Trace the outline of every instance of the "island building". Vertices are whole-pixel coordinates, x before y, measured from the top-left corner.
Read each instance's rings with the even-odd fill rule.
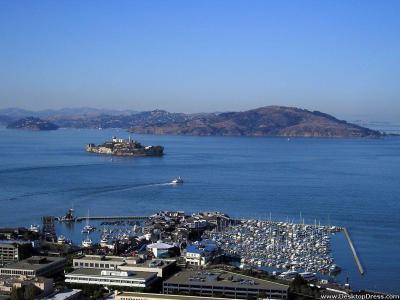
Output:
[[[32,244],[30,241],[18,240],[0,240],[0,267],[4,266],[10,263],[16,262],[22,259],[24,259],[30,256],[32,252]]]
[[[121,156],[162,156],[164,149],[162,146],[153,146],[151,145],[147,146],[143,146],[140,142],[133,140],[129,137],[129,140],[118,138],[114,136],[111,141],[107,141],[102,144],[98,145],[91,143],[86,145],[86,151],[95,153],[100,154],[112,155]]]
[[[183,294],[210,297],[230,297],[236,299],[257,299],[261,298],[276,299],[287,299],[289,286],[284,284],[269,281],[229,272],[220,270],[211,270],[199,271],[188,270],[179,272],[163,282],[163,294]]]
[[[112,270],[134,272],[145,272],[156,273],[157,277],[165,277],[173,272],[176,266],[176,260],[170,259],[163,259],[145,260],[138,257],[105,256],[103,255],[81,255],[83,256],[73,259],[73,269],[89,269]]]
[[[52,277],[56,275],[64,272],[64,267],[66,262],[65,258],[58,257],[36,256],[31,257],[17,262],[11,263],[1,268],[0,269],[0,276],[4,276],[15,277],[19,276],[34,277],[42,276],[45,277]]]
[[[214,241],[210,240],[201,240],[203,241],[198,241],[188,245],[184,253],[185,260],[188,265],[197,266],[204,266],[208,264],[218,253],[218,246]]]
[[[196,296],[178,295],[157,294],[151,293],[128,292],[120,292],[116,291],[115,294],[115,300],[197,300],[201,299],[208,300],[224,300],[235,299],[233,298],[227,298],[203,297]]]

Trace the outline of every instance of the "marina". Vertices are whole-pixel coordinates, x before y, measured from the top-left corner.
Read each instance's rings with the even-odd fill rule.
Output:
[[[228,228],[221,232],[212,232],[205,237],[215,241],[226,253],[235,257],[240,257],[242,269],[248,266],[268,267],[279,269],[287,269],[296,273],[286,274],[282,277],[292,277],[302,271],[324,274],[331,272],[334,260],[330,253],[330,235],[337,232],[341,231],[341,228],[317,225],[312,225],[256,220],[242,220],[240,224]]]

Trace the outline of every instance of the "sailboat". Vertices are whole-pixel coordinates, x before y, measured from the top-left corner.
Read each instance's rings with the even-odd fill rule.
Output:
[[[90,225],[89,224],[89,211],[88,209],[88,214],[86,220],[86,224],[83,228],[81,232],[84,233],[89,233],[95,230],[95,227],[94,227]]]

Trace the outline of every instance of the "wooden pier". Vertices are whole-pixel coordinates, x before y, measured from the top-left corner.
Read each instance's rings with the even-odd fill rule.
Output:
[[[80,222],[87,219],[92,220],[111,220],[115,221],[120,220],[142,220],[140,221],[146,220],[150,217],[146,216],[91,216],[89,217],[77,217],[75,220],[78,222]]]
[[[347,228],[343,227],[343,230],[350,247],[354,258],[360,273],[362,275],[364,274],[364,270],[357,254],[354,246],[351,239],[348,231]]]

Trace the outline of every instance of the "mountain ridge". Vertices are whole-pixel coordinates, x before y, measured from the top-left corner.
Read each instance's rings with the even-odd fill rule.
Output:
[[[203,135],[251,136],[281,136],[294,137],[298,136],[307,137],[379,137],[383,135],[381,132],[356,125],[336,118],[328,114],[318,111],[311,111],[304,109],[294,107],[276,106],[267,106],[240,112],[229,112],[217,114],[206,115],[190,118],[182,122],[143,125],[130,128],[130,132],[153,134]]]
[[[148,134],[191,135],[210,136],[214,135],[223,136],[272,136],[301,137],[382,137],[384,133],[344,121],[323,112],[309,110],[301,108],[274,105],[238,112],[206,113],[191,114],[170,112],[160,109],[149,111],[130,113],[130,111],[119,114],[107,114],[97,110],[91,113],[87,111],[79,112],[77,108],[68,110],[73,112],[78,111],[78,113],[66,114],[50,114],[42,119],[53,123],[60,127],[73,128],[123,128],[135,133]],[[12,116],[3,115],[3,119],[9,120]],[[0,120],[2,115],[0,109]]]

